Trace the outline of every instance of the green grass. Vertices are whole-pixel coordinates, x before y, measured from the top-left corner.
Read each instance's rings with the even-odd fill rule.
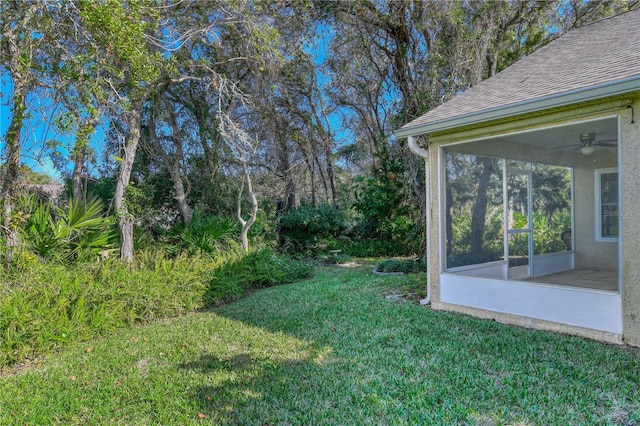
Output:
[[[384,295],[417,285],[422,276],[373,276],[368,268],[332,268],[321,268],[313,280],[261,290],[222,308],[118,331],[111,336],[90,341],[0,379],[0,425],[45,424],[212,424],[245,425],[480,424],[484,425],[515,424],[640,424],[640,355],[638,351],[550,333],[532,331],[450,313],[436,312],[406,301],[386,300]]]

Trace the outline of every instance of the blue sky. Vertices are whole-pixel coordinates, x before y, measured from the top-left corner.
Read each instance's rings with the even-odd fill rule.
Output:
[[[37,108],[42,105],[42,101],[33,95],[29,95],[27,102],[32,107],[28,109],[28,115],[23,124],[21,138],[22,144],[21,163],[28,165],[35,171],[45,173],[56,179],[60,179],[60,174],[55,168],[50,158],[44,154],[45,142],[51,138],[59,138],[50,122],[45,115],[41,114],[41,108]],[[12,85],[7,73],[3,73],[0,85],[2,95],[0,109],[0,133],[3,137],[0,141],[1,163],[6,161],[5,145],[6,143],[5,136],[12,117]],[[51,112],[56,111],[52,107]]]
[[[54,116],[62,112],[62,108],[53,102],[51,97],[45,91],[29,94],[27,98],[27,116],[23,123],[21,138],[22,147],[21,154],[21,162],[37,172],[45,173],[58,181],[62,181],[61,175],[46,151],[47,142],[55,141],[58,145],[57,151],[64,156],[68,156],[69,152],[65,148],[73,143],[73,136],[59,132],[53,122]],[[3,73],[0,83],[1,90],[0,107],[0,164],[5,162],[5,136],[12,117],[12,85],[8,73]],[[97,141],[104,138],[104,133],[100,130],[91,137],[93,147],[97,145]]]

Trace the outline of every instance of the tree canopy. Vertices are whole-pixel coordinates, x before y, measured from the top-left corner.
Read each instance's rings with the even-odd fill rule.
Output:
[[[345,2],[323,1],[212,0],[193,2],[162,0],[69,0],[61,3],[44,0],[8,0],[0,3],[2,36],[0,40],[3,87],[3,112],[10,115],[2,135],[2,236],[7,248],[20,245],[13,218],[20,180],[29,174],[20,172],[21,162],[33,154],[22,129],[36,116],[45,118],[58,137],[38,141],[37,146],[54,159],[75,200],[101,196],[118,222],[121,258],[133,259],[135,234],[192,222],[194,214],[236,217],[243,227],[242,244],[248,247],[250,230],[257,220],[263,233],[277,232],[279,218],[301,205],[331,205],[349,217],[351,236],[362,240],[404,237],[401,245],[416,241],[414,223],[421,220],[424,191],[421,165],[393,135],[393,130],[504,68],[571,28],[640,6],[638,0],[472,1],[402,0],[390,2],[376,0]]]

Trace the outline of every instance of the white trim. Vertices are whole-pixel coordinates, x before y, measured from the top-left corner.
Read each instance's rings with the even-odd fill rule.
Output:
[[[625,79],[539,98],[502,106],[441,120],[398,129],[395,133],[397,138],[406,138],[406,137],[445,131],[460,127],[483,123],[546,110],[569,106],[579,103],[594,101],[610,97],[639,92],[640,88],[640,75]]]
[[[598,242],[602,242],[615,243],[619,242],[620,229],[620,218],[618,215],[618,237],[606,237],[602,236],[601,191],[601,176],[604,174],[609,174],[616,173],[618,181],[618,213],[620,210],[620,175],[617,166],[613,168],[603,168],[594,170],[595,214],[595,240]]]
[[[466,265],[449,268],[447,270],[448,273],[459,273],[473,270],[478,269],[491,268],[497,266],[503,266],[508,263],[504,260],[498,260],[496,261],[487,262],[483,263]]]
[[[507,170],[506,190],[503,184],[503,200],[507,200],[507,207],[510,196],[508,189],[508,179],[510,175],[522,175],[527,177],[526,188],[527,186],[527,227],[523,228],[513,229],[508,227],[509,223],[509,213],[503,225],[506,231],[507,241],[507,254],[504,259],[510,259],[510,254],[508,251],[508,236],[516,234],[527,234],[527,256],[528,258],[526,267],[527,271],[525,272],[523,267],[509,267],[509,278],[516,277],[523,278],[533,276],[534,266],[534,248],[533,233],[532,190],[532,171],[519,168],[507,167],[509,159],[503,158],[502,160]],[[531,168],[531,161],[526,163]]]
[[[570,174],[570,191],[571,207],[570,211],[571,219],[571,250],[575,252],[576,242],[576,237],[575,226],[576,222],[575,213],[575,184],[574,180],[575,176],[574,169],[573,167],[568,167]],[[571,270],[575,268],[575,254],[572,258]]]
[[[617,155],[618,177],[618,192],[619,211],[624,212],[624,209],[622,193],[623,186],[622,185],[622,178],[624,171],[622,167],[621,155],[622,151],[621,147],[622,139],[622,134],[620,122],[622,116],[618,115],[617,118],[617,136],[618,142]],[[623,282],[623,254],[624,226],[624,216],[620,216],[619,218],[618,261],[618,273],[619,287],[618,291],[622,296],[624,287]]]
[[[508,272],[508,262],[501,260],[497,261],[456,267],[447,269],[447,273],[476,277],[500,279],[506,279]]]
[[[620,293],[600,290],[586,289],[512,280],[508,281],[474,277],[443,273],[440,277],[440,301],[451,304],[524,317],[617,334],[622,334],[623,329],[622,318],[622,298]]]
[[[507,280],[521,280],[526,279],[531,277],[530,273],[530,269],[529,265],[522,265],[520,266],[508,267],[508,273]]]
[[[534,272],[530,277],[537,277],[555,273],[574,269],[575,261],[575,253],[572,249],[560,252],[556,252],[534,255]],[[513,279],[513,276],[509,277],[509,270],[514,269],[508,267],[508,262],[504,260],[461,266],[446,269],[446,273],[481,278],[492,278],[504,280]],[[529,275],[520,275],[520,278],[527,277]]]
[[[440,146],[445,147],[490,140],[498,138],[507,138],[511,139],[515,136],[523,134],[534,133],[546,130],[554,129],[587,123],[591,123],[615,119],[619,120],[620,114],[614,113],[595,117],[591,117],[598,114],[598,110],[589,114],[590,118],[581,117],[577,119],[567,118],[560,123],[548,124],[542,123],[533,127],[522,130],[510,130],[502,132],[494,133],[484,136],[477,136],[455,141],[448,141],[440,143]],[[437,137],[430,142],[439,143]],[[615,107],[617,111],[624,107]],[[492,157],[489,154],[483,156]],[[503,158],[494,156],[492,158]]]
[[[446,165],[444,164],[446,161],[446,156],[444,152],[444,146],[440,145],[438,148],[438,196],[439,218],[438,223],[439,255],[439,272],[441,273],[445,271],[447,267],[447,254],[448,256],[446,237],[446,187]]]
[[[564,271],[574,269],[575,261],[575,252],[572,250],[566,250],[566,251],[546,253],[542,254],[534,255],[534,265],[532,277],[536,277]]]

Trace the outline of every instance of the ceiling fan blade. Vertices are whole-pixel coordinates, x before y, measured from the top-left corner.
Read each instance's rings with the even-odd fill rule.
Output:
[[[575,143],[573,144],[567,145],[556,147],[553,149],[558,149],[574,147],[580,147],[584,145],[580,143]]]
[[[615,139],[606,139],[594,141],[593,144],[596,145],[606,147],[617,147],[617,138]]]

